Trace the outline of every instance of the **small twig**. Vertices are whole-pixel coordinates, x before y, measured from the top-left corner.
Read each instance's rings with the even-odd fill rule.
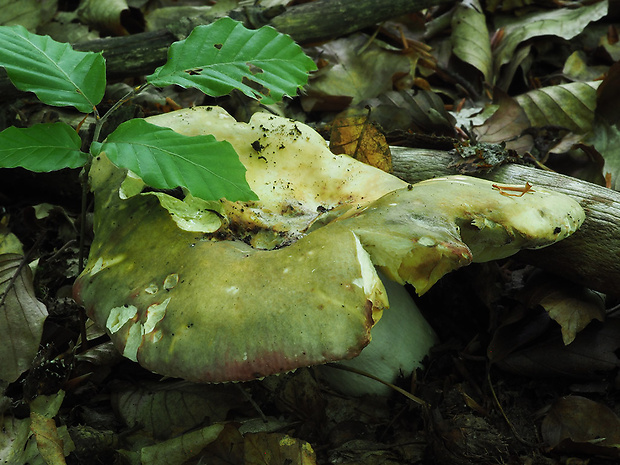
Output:
[[[361,55],[375,40],[378,34],[381,29],[383,22],[382,24],[376,27],[374,32],[373,33],[363,45],[357,50],[356,55]]]
[[[145,83],[137,87],[133,88],[129,91],[120,99],[112,105],[112,106],[100,119],[97,114],[97,120],[93,137],[93,141],[98,142],[101,135],[101,131],[104,123],[117,109],[125,103],[133,98],[141,92],[151,84]]]
[[[257,412],[260,416],[262,420],[264,423],[268,423],[268,419],[260,407],[242,386],[241,384],[237,383],[236,384],[237,388],[241,391],[242,394]]]
[[[89,188],[88,177],[91,164],[90,159],[84,166],[80,175],[82,188],[81,197],[81,215],[78,251],[78,273],[81,273],[84,269],[84,253],[86,229],[86,214]]]
[[[345,371],[351,372],[374,380],[383,384],[387,386],[411,400],[416,403],[425,408],[430,408],[430,404],[418,397],[393,384],[383,380],[380,378],[364,371],[358,369],[335,363],[331,363],[326,365],[327,366]]]
[[[527,446],[532,448],[537,446],[522,438],[510,420],[507,416],[497,396],[492,383],[490,375],[490,365],[487,369],[487,381],[493,397],[494,402],[499,411],[512,432],[514,436],[518,441]]]

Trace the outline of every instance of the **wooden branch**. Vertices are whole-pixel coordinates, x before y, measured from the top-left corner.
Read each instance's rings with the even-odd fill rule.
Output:
[[[520,259],[588,287],[605,293],[620,296],[620,193],[591,183],[567,176],[522,165],[511,164],[500,167],[481,177],[502,183],[524,184],[528,182],[534,186],[539,185],[567,194],[579,202],[586,212],[586,219],[579,231],[569,238],[545,249],[522,251],[516,256]],[[411,183],[434,177],[457,174],[456,170],[447,166],[461,157],[442,151],[392,147],[393,167],[394,174]]]
[[[273,18],[269,24],[278,30],[292,36],[297,42],[304,43],[321,41],[348,34],[399,16],[442,4],[454,3],[454,0],[392,0],[388,1],[366,0],[321,0],[302,4],[289,8],[283,13]]]
[[[321,41],[350,33],[398,16],[440,4],[453,3],[453,0],[395,0],[387,1],[365,0],[320,0],[310,3],[292,6],[280,14],[265,20],[279,31],[290,34],[298,43]],[[72,45],[76,50],[102,52],[106,60],[106,69],[108,78],[123,78],[149,74],[166,62],[168,47],[175,41],[182,39],[196,26],[210,23],[214,18],[210,15],[196,18],[189,18],[184,22],[170,26],[167,30],[141,33],[127,36],[98,39]],[[257,18],[262,18],[263,9],[252,7],[229,12],[231,17],[245,22],[248,27],[261,26],[257,22]],[[6,72],[0,68],[0,102],[14,98],[20,94],[7,77]]]

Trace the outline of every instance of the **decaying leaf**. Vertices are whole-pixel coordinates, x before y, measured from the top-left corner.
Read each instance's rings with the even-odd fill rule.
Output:
[[[2,419],[0,426],[3,430],[0,434],[0,459],[5,463],[27,463],[31,460],[39,455],[34,439],[28,440],[31,433],[29,426],[31,421],[28,418],[24,419],[16,419],[15,417],[6,415]]]
[[[620,62],[616,62],[609,68],[606,76],[597,89],[597,97],[595,115],[599,118],[611,125],[620,125],[620,97],[617,91],[620,81]]]
[[[504,38],[494,52],[494,69],[496,76],[500,67],[511,60],[518,46],[523,42],[534,37],[549,36],[557,36],[567,40],[581,33],[590,22],[599,20],[606,15],[608,6],[607,1],[602,1],[593,4],[574,9],[567,8],[555,9],[518,16],[507,16],[505,23],[499,25],[504,27]]]
[[[498,90],[494,91],[498,97],[498,109],[482,124],[473,128],[474,133],[478,136],[478,142],[498,144],[504,142],[507,149],[515,150],[518,154],[523,154],[531,149],[533,145],[533,139],[531,135],[522,135],[524,131],[530,127],[530,122],[526,114],[519,104],[512,98]]]
[[[620,347],[620,320],[608,318],[604,323],[594,321],[579,333],[570,345],[565,345],[559,330],[550,325],[551,321],[545,311],[536,317],[528,316],[526,320],[519,319],[511,325],[507,325],[496,333],[488,349],[489,359],[503,369],[521,375],[546,378],[553,377],[582,378],[599,378],[618,368],[620,361],[617,352]],[[555,331],[549,331],[552,327]]]
[[[593,127],[591,135],[586,142],[593,145],[604,161],[603,169],[601,174],[605,176],[609,175],[610,179],[610,187],[616,190],[620,190],[620,128],[616,125],[611,125],[606,121],[598,119]]]
[[[580,396],[569,396],[559,399],[554,403],[542,422],[541,431],[543,437],[550,449],[560,452],[591,454],[620,459],[620,419],[610,408],[605,405]]]
[[[423,90],[403,90],[399,91],[388,91],[374,98],[362,102],[371,108],[370,117],[372,121],[377,122],[386,133],[399,131],[451,137],[455,135],[454,126],[454,118],[445,110],[444,103],[438,95],[432,92]]]
[[[11,25],[18,24],[23,26],[32,31],[36,30],[51,19],[56,11],[57,7],[57,0],[22,0],[18,2],[10,0],[2,0],[0,3],[0,25]]]
[[[23,463],[32,463],[36,464],[43,463],[57,465],[63,465],[66,463],[65,459],[74,449],[74,445],[67,431],[67,426],[57,426],[54,418],[57,414],[64,398],[64,391],[59,391],[58,393],[48,396],[40,396],[30,402],[30,420],[26,421],[32,434],[31,438],[25,446],[18,443],[13,445],[16,448],[31,449],[30,453],[39,452],[31,458],[32,462],[28,461],[20,462]],[[36,447],[31,446],[36,443]]]
[[[31,412],[31,429],[35,435],[39,451],[46,461],[55,465],[65,465],[65,455],[63,452],[63,443],[58,434],[54,418],[48,418],[35,412]]]
[[[126,384],[115,386],[112,399],[115,409],[130,428],[140,427],[151,434],[157,439],[167,439],[198,426],[206,420],[212,423],[224,421],[229,410],[241,402],[237,390],[224,389],[220,386],[207,386],[181,382],[158,383],[143,383],[139,385],[130,385]]]
[[[81,2],[77,12],[78,18],[84,23],[107,34],[122,36],[128,34],[128,29],[132,32],[141,32],[144,28],[144,21],[139,9],[129,7],[126,0],[109,0],[102,2],[95,0],[86,0]]]
[[[603,65],[594,66],[590,66],[587,64],[588,60],[587,54],[583,51],[577,50],[570,55],[566,60],[562,70],[562,74],[569,79],[576,81],[585,82],[597,80],[604,76],[608,69],[608,67]]]
[[[354,112],[350,115],[345,114],[337,116],[332,123],[332,127],[330,137],[330,148],[334,154],[346,154],[362,162],[378,168],[386,172],[390,173],[392,169],[391,156],[389,147],[384,136],[370,119],[368,113],[362,114],[358,112]]]
[[[9,216],[3,216],[0,220],[0,256],[6,254],[12,254],[23,255],[23,245],[17,236],[11,232],[8,226],[9,220]]]
[[[0,258],[0,358],[2,362],[0,366],[0,379],[9,382],[13,382],[25,371],[30,368],[39,347],[44,322],[48,314],[45,306],[35,298],[32,282],[32,274],[23,256],[15,254],[2,254]]]

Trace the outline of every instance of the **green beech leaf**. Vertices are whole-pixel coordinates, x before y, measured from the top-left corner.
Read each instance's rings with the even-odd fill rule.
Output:
[[[41,101],[48,105],[61,106],[73,106],[81,112],[90,113],[103,97],[105,88],[105,61],[100,53],[74,51],[69,44],[57,42],[47,36],[42,36],[31,33],[21,26],[1,26],[0,31],[0,66],[5,68],[10,79],[19,90],[34,92]]]
[[[273,103],[282,99],[284,95],[294,96],[299,88],[307,82],[308,72],[316,68],[315,64],[289,36],[282,34],[268,26],[255,30],[246,29],[241,23],[228,18],[222,18],[208,26],[197,26],[186,39],[172,44],[169,50],[168,62],[146,78],[149,83],[161,87],[174,84],[187,88],[194,87],[211,96],[220,96],[228,94],[232,89],[238,89],[248,96],[257,99],[266,104]]]
[[[515,98],[524,110],[533,127],[554,126],[563,127],[578,133],[586,133],[591,129],[596,105],[596,90],[602,81],[578,82],[545,87],[527,92]]]
[[[21,167],[36,172],[46,172],[58,170],[65,168],[75,168],[85,165],[89,155],[80,151],[81,139],[72,127],[64,123],[54,123],[38,124],[28,128],[22,128],[10,127],[0,133],[0,167],[5,168]]]
[[[207,200],[216,200],[224,197],[231,201],[242,200],[253,200],[258,199],[245,180],[245,168],[231,144],[225,141],[218,141],[211,135],[190,137],[179,134],[170,129],[154,125],[140,119],[133,119],[122,124],[102,143],[92,143],[92,150],[94,157],[103,151],[115,165],[128,169],[137,174],[146,184],[159,189],[168,189],[180,186],[187,188],[192,195]]]
[[[620,128],[616,125],[612,125],[607,121],[602,118],[598,117],[595,121],[591,135],[585,142],[594,145],[594,148],[600,153],[604,160],[604,164],[602,172],[603,176],[607,174],[611,174],[611,189],[620,190]]]
[[[473,66],[482,73],[486,82],[490,82],[492,73],[492,56],[489,35],[485,16],[478,1],[474,0],[469,5],[467,2],[459,3],[456,8],[452,17],[452,36],[453,52],[457,57]]]

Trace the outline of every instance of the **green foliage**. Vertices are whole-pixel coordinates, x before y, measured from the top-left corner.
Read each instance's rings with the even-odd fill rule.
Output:
[[[267,26],[256,30],[248,30],[240,23],[229,18],[223,18],[207,26],[197,26],[186,39],[172,44],[169,50],[169,61],[146,78],[148,83],[157,86],[164,86],[174,84],[184,87],[194,87],[211,96],[221,96],[227,94],[234,89],[238,89],[248,96],[257,99],[266,104],[281,100],[284,95],[295,95],[297,89],[307,82],[307,73],[317,68],[314,63],[289,36],[284,35]]]
[[[55,106],[73,106],[82,113],[90,113],[103,97],[105,89],[105,61],[100,53],[74,51],[69,44],[57,42],[47,36],[42,36],[31,33],[21,26],[2,26],[0,30],[0,66],[5,68],[10,79],[19,90],[34,92],[43,103]]]
[[[22,128],[10,127],[0,133],[0,166],[6,168],[21,167],[36,172],[46,172],[66,168],[76,168],[84,165],[88,159],[88,155],[80,151],[81,140],[75,130],[65,123],[54,123],[52,124],[39,124],[29,128]]]
[[[197,88],[211,96],[222,96],[236,89],[267,104],[279,101],[286,95],[294,95],[307,81],[307,72],[315,68],[314,63],[291,38],[267,26],[252,32],[230,18],[223,18],[210,25],[197,27],[187,39],[171,45],[168,62],[147,78],[148,85],[163,86],[172,84]],[[95,139],[91,152],[98,155],[103,150],[117,166],[130,169],[153,187],[167,189],[183,186],[193,195],[210,201],[225,197],[231,200],[249,200],[257,198],[245,180],[245,169],[230,144],[216,141],[212,136],[186,137],[141,121],[132,121],[122,125],[102,144]],[[43,103],[58,106],[72,106],[84,113],[95,112],[97,118],[96,135],[112,110],[99,119],[96,106],[103,97],[105,89],[105,61],[100,53],[74,51],[69,44],[56,42],[48,36],[40,36],[29,32],[21,26],[0,26],[0,67],[4,67],[15,86],[21,90],[34,92]],[[73,129],[63,122],[22,129],[12,127],[0,133],[0,168],[23,167],[32,171],[44,172],[87,165],[90,156],[80,151],[81,141]]]
[[[231,144],[225,141],[220,142],[210,135],[189,137],[177,133],[170,129],[157,126],[140,119],[134,119],[121,124],[107,139],[103,144],[94,141],[91,147],[92,155],[97,156],[102,150],[115,165],[127,168],[138,174],[146,184],[156,188],[164,189],[176,186],[184,186],[193,196],[205,199],[217,199],[224,197],[232,201],[244,199],[257,199],[245,180],[245,166],[240,163],[237,155]]]
[[[504,30],[504,37],[494,52],[494,72],[497,77],[500,66],[510,62],[518,46],[522,43],[533,38],[543,36],[556,36],[568,40],[580,34],[590,22],[597,21],[606,15],[608,7],[607,2],[603,1],[576,8],[552,9],[547,11],[530,13],[525,15],[507,16],[503,23],[499,24]]]
[[[479,1],[475,0],[471,2],[462,2],[457,5],[453,14],[451,23],[453,31],[452,37],[453,53],[463,61],[472,65],[482,73],[486,82],[490,82],[492,75],[492,56],[490,39],[485,16],[481,10]]]

